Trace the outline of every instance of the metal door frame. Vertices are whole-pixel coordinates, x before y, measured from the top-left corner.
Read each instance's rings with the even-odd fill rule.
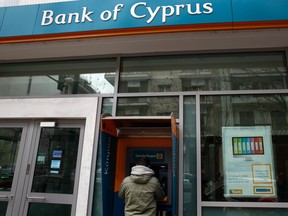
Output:
[[[19,145],[18,155],[17,156],[15,169],[11,187],[11,190],[6,192],[7,191],[2,191],[0,192],[3,197],[2,197],[1,201],[7,201],[8,203],[6,214],[11,215],[13,211],[15,206],[20,203],[20,201],[19,196],[15,196],[20,194],[23,190],[21,187],[19,192],[18,186],[21,185],[21,181],[23,184],[24,179],[22,182],[21,179],[25,178],[25,175],[23,175],[23,167],[21,167],[21,165],[25,160],[26,156],[25,152],[29,152],[31,146],[29,140],[28,142],[29,137],[28,132],[29,134],[29,126],[28,122],[22,122],[24,121],[16,122],[9,122],[5,121],[5,122],[0,121],[0,128],[22,128],[21,137]],[[25,144],[28,143],[26,147]],[[26,148],[23,147],[25,146]]]
[[[21,201],[21,209],[23,208],[25,213],[28,212],[29,203],[34,202],[46,203],[65,204],[71,204],[72,208],[71,209],[71,214],[74,215],[75,213],[75,209],[76,199],[75,195],[77,195],[78,189],[77,187],[79,182],[80,162],[82,150],[83,137],[84,133],[84,121],[75,122],[75,120],[68,120],[56,119],[57,126],[53,128],[63,128],[76,127],[81,129],[80,132],[78,149],[77,154],[77,162],[76,164],[74,185],[73,194],[61,194],[49,193],[31,192],[32,184],[34,179],[34,175],[39,145],[40,138],[41,134],[41,130],[40,121],[35,121],[33,132],[33,136],[32,140],[33,146],[31,146],[31,150],[29,158],[28,163],[31,167],[30,168],[29,175],[25,185],[26,190],[23,197]],[[33,198],[28,199],[28,196]],[[25,199],[26,196],[26,201]]]

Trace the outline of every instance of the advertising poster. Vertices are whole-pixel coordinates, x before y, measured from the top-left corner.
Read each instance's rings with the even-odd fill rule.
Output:
[[[236,197],[240,198],[243,197],[251,198],[272,197],[276,197],[275,177],[271,131],[270,126],[257,126],[253,127],[222,127],[223,148],[224,170],[225,191],[224,194],[225,197]]]

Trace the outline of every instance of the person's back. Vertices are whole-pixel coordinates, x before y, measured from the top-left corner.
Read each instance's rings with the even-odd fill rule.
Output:
[[[132,167],[131,175],[125,178],[122,183],[118,193],[119,197],[125,200],[125,216],[134,216],[138,215],[145,216],[156,216],[156,200],[162,200],[165,195],[157,178],[153,176],[154,171],[150,169],[146,163],[149,164],[149,160],[144,162],[140,160],[139,165]]]

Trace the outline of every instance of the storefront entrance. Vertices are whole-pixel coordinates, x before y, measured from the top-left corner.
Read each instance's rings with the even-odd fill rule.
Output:
[[[79,169],[79,164],[77,167],[77,163],[79,156],[79,146],[81,145],[83,137],[83,124],[57,121],[57,127],[55,122],[24,121],[16,122],[11,122],[0,122],[0,190],[1,206],[0,215],[46,215],[48,211],[50,215],[71,215],[72,206],[75,201],[74,192],[77,188],[77,180],[75,176]]]
[[[95,127],[97,108],[97,98],[49,98],[47,99],[16,99],[0,100],[0,216],[44,216],[59,215],[63,216],[78,215],[86,215],[87,209],[80,207],[84,204],[88,202],[89,184],[85,184],[90,177],[90,171],[89,166],[92,160],[92,153],[95,131]]]

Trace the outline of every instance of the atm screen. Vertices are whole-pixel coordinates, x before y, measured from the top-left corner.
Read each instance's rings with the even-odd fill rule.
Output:
[[[167,195],[168,190],[167,192],[168,183],[167,185],[168,177],[168,165],[166,164],[159,164],[155,165],[151,164],[151,169],[154,170],[155,174],[155,176],[159,181],[166,195]]]

